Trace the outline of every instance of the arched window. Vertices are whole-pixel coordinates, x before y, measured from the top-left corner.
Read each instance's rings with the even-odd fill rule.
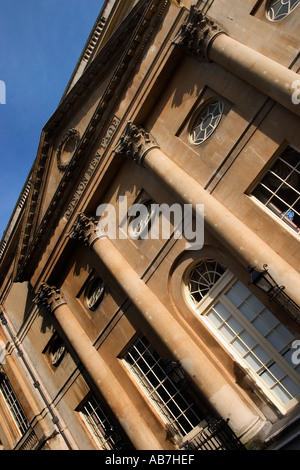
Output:
[[[192,307],[201,317],[204,322],[218,340],[232,356],[237,361],[245,368],[269,397],[283,412],[295,404],[295,397],[300,394],[300,365],[293,362],[293,343],[296,339],[291,333],[261,302],[242,282],[238,280],[221,264],[217,260],[206,259],[200,261],[189,268],[185,277],[185,285],[189,303]]]
[[[266,11],[266,15],[269,20],[275,22],[282,20],[287,17],[290,13],[292,13],[299,4],[300,0],[269,0],[267,3]]]
[[[193,266],[189,273],[188,280],[188,286],[190,298],[195,306],[208,294],[211,289],[217,282],[227,269],[225,267],[215,260],[211,259],[202,260]]]

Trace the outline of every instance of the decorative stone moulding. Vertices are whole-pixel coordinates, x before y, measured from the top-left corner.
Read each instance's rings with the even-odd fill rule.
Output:
[[[75,222],[71,230],[68,235],[69,238],[73,240],[78,240],[83,242],[87,246],[91,247],[96,240],[101,237],[102,234],[98,226],[98,222],[96,219],[87,217],[84,213],[79,213]]]
[[[208,49],[212,42],[219,34],[228,34],[209,17],[203,14],[203,12],[197,9],[195,5],[192,5],[189,13],[185,21],[182,25],[177,36],[174,40],[173,43],[180,47],[187,52],[195,56],[208,60]]]
[[[80,141],[80,133],[75,129],[71,129],[66,132],[58,147],[56,156],[58,169],[62,172],[66,169],[72,158]]]
[[[85,301],[87,306],[91,311],[96,310],[96,309],[102,301],[104,296],[105,290],[105,285],[104,281],[100,278],[93,278],[89,283],[86,289],[85,294]]]
[[[56,337],[51,343],[50,347],[49,348],[49,356],[51,364],[55,367],[59,365],[62,360],[64,356],[66,351],[66,347],[63,341],[60,337]]]
[[[159,146],[155,139],[151,135],[151,134],[141,127],[136,125],[131,122],[128,122],[124,132],[120,139],[118,144],[114,151],[118,154],[126,156],[130,158],[137,163],[141,165],[145,156],[147,152],[154,148],[159,148]]]
[[[52,314],[59,306],[66,304],[66,302],[59,288],[49,286],[47,283],[43,283],[39,289],[38,293],[34,299],[34,303],[38,305],[44,305]]]

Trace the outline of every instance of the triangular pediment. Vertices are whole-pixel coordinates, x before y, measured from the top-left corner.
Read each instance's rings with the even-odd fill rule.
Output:
[[[149,30],[153,31],[149,19],[156,14],[157,9],[152,9],[150,0],[141,0],[134,7],[130,13],[112,35],[71,90],[65,95],[58,108],[44,128],[42,134],[39,148],[32,172],[32,182],[25,213],[15,272],[17,280],[27,279],[29,267],[39,255],[42,240],[47,240],[57,225],[69,199],[74,190],[74,185],[86,164],[87,159],[93,155],[93,149],[98,138],[104,134],[113,117],[113,110],[117,99],[122,95],[132,73],[142,57],[138,51],[143,50],[150,39]],[[148,17],[144,20],[146,12]]]

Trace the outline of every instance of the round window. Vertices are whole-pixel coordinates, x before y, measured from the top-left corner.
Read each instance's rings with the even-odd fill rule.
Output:
[[[198,145],[202,143],[208,139],[216,129],[221,120],[224,110],[224,105],[222,101],[215,101],[210,103],[203,107],[193,122],[190,134],[191,141],[194,145]]]
[[[193,304],[193,305],[197,306],[202,299],[206,296],[218,281],[225,272],[227,268],[223,265],[217,261],[212,259],[206,259],[200,261],[193,265],[191,269],[189,270],[186,282],[189,297]]]
[[[300,1],[300,0],[269,0],[267,3],[266,14],[267,18],[271,21],[276,22],[282,20],[288,16],[289,14],[293,12],[295,8],[299,5]]]
[[[85,299],[87,307],[91,310],[95,310],[98,307],[102,300],[104,296],[105,290],[105,286],[104,282],[101,278],[97,278],[95,279],[94,279],[88,284],[85,295]]]
[[[71,160],[74,154],[80,140],[80,136],[77,130],[71,128],[65,135],[59,145],[57,151],[57,164],[60,171],[64,171]]]

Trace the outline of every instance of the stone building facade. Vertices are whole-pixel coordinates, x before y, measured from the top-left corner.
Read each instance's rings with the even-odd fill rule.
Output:
[[[3,449],[136,450],[298,448],[300,383],[298,350],[300,337],[299,305],[300,151],[299,119],[300,15],[299,0],[244,0],[238,3],[227,0],[106,0],[60,103],[42,131],[37,156],[2,240],[0,266],[1,339],[0,400],[0,440]]]

